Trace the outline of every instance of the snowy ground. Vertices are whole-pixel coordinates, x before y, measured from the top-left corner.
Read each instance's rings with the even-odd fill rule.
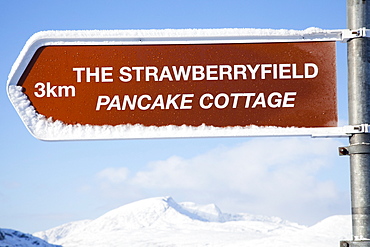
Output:
[[[42,232],[35,233],[34,235],[51,243],[61,245],[65,247],[141,246],[256,246],[260,247],[269,246],[279,247],[296,246],[324,247],[339,246],[339,240],[351,239],[351,221],[350,216],[332,216],[311,227],[304,226],[274,217],[257,216],[246,214],[231,214],[223,213],[214,205],[198,205],[194,203],[177,203],[170,197],[158,197],[144,200],[125,205],[109,212],[94,220],[89,220],[73,222]]]

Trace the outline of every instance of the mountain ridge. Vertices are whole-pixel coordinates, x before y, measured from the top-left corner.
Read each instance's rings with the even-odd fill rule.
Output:
[[[280,218],[242,213],[234,214],[224,213],[214,204],[201,205],[191,202],[177,203],[171,196],[146,199],[127,204],[112,210],[95,219],[70,222],[54,228],[31,235],[8,229],[0,229],[0,247],[30,247],[34,246],[45,247],[88,247],[155,246],[161,247],[166,246],[247,246],[270,247],[273,243],[274,247],[298,246],[303,247],[337,247],[340,240],[351,239],[351,215],[336,215],[327,218],[310,227],[300,225]]]
[[[63,247],[59,245],[50,244],[40,238],[33,236],[33,235],[14,230],[10,229],[1,229],[0,227],[0,247],[30,247],[34,246],[41,247]]]
[[[275,246],[302,246],[319,247],[338,246],[340,240],[350,238],[350,216],[332,216],[311,227],[304,226],[275,217],[253,215],[244,213],[235,214],[223,213],[215,204],[200,205],[190,202],[177,203],[172,197],[166,196],[145,199],[124,205],[112,210],[93,220],[88,220],[72,222],[41,232],[33,234],[54,244],[66,247],[143,246],[242,246],[255,244],[260,247],[270,246],[272,240]],[[334,225],[344,226],[339,228]]]

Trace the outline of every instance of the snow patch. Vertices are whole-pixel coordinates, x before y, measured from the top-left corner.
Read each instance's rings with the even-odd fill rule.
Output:
[[[201,205],[196,204],[191,202],[184,202],[179,204],[180,205],[187,210],[192,213],[210,222],[225,222],[226,220],[223,213],[221,211],[215,204]]]
[[[92,221],[90,220],[80,220],[82,221],[77,221],[64,224],[60,226],[53,228],[52,229],[34,234],[34,236],[38,237],[48,242],[52,242],[52,243],[56,242],[61,239],[66,238],[69,234],[82,228]]]

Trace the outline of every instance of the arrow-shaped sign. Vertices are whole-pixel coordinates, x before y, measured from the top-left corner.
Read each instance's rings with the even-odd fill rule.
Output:
[[[337,127],[335,42],[280,42],[252,43],[234,35],[220,36],[211,41],[210,35],[201,37],[198,31],[176,30],[185,34],[180,39],[174,35],[175,31],[161,30],[162,37],[153,37],[153,31],[148,30],[139,35],[132,35],[132,31],[120,31],[121,40],[113,31],[104,40],[104,31],[98,32],[42,32],[31,38],[12,70],[8,84],[8,94],[29,130],[38,138],[48,140],[71,139],[103,139],[149,137],[227,136],[245,135],[244,131],[253,127],[274,128],[298,127],[302,128]]]

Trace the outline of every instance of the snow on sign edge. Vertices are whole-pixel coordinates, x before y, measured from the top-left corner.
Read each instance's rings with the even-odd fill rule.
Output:
[[[174,29],[152,30],[90,30],[44,31],[36,33],[29,39],[20,53],[12,68],[8,77],[7,92],[9,98],[28,130],[35,138],[43,140],[88,140],[154,138],[208,137],[257,136],[298,136],[343,137],[348,136],[348,128],[344,127],[316,128],[285,128],[270,126],[266,127],[252,126],[222,128],[203,125],[196,127],[183,125],[179,126],[170,125],[161,127],[151,126],[147,127],[139,124],[133,125],[127,124],[114,126],[70,125],[49,118],[37,113],[25,94],[17,84],[22,74],[38,48],[51,45],[113,45],[136,44],[172,44],[233,43],[293,42],[308,41],[341,41],[341,32],[337,30],[324,30],[317,28],[311,28],[304,30],[243,29],[234,29]]]

